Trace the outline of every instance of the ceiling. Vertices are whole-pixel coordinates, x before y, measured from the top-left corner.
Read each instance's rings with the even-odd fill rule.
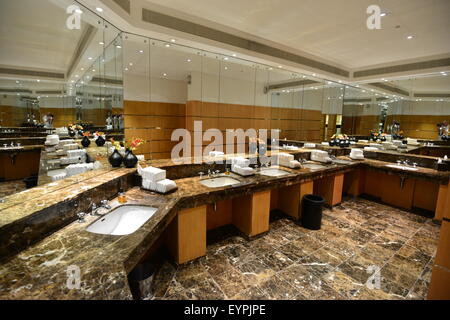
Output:
[[[189,16],[191,21],[214,27],[222,25],[259,38],[265,39],[326,60],[343,67],[351,69],[360,69],[380,65],[431,57],[450,53],[450,1],[446,0],[375,0],[301,0],[254,0],[250,1],[234,0],[225,1],[221,0],[145,0],[148,4],[166,8],[166,12],[185,19]],[[369,30],[366,26],[367,6],[377,3],[387,15],[382,17],[382,30]],[[414,35],[414,39],[408,40],[407,35]]]

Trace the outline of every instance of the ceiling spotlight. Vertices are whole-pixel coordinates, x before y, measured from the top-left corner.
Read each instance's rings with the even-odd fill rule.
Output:
[[[228,67],[224,67],[225,70],[228,70]]]
[[[163,73],[164,78],[166,75],[167,77],[167,73]]]
[[[119,45],[116,45],[117,50],[118,49],[119,49],[123,48]]]
[[[142,53],[140,54],[144,53],[144,50],[139,50],[139,53]]]
[[[101,41],[100,43],[99,41],[99,45],[104,45],[104,42]]]
[[[80,14],[84,13],[83,12],[82,10],[78,8],[78,9],[75,10],[75,13]]]
[[[16,82],[18,85],[20,83],[17,79]]]
[[[92,72],[95,72],[97,70],[93,69],[92,68]]]
[[[271,67],[269,67],[269,70],[273,70],[273,68]]]
[[[384,17],[388,14],[386,12],[382,12],[380,15],[382,17]]]
[[[177,41],[174,39],[169,40],[173,43],[175,43]]]
[[[129,70],[127,66],[125,69],[125,71],[128,71]]]
[[[133,63],[131,62],[130,61],[129,66],[133,66]]]
[[[447,73],[442,73],[443,76],[447,76]]]
[[[280,65],[277,67],[281,69],[283,67]]]
[[[40,82],[42,80],[38,79],[37,78],[37,82]]]
[[[93,58],[92,57],[88,57],[88,60],[92,60]]]
[[[238,56],[237,55],[233,53],[232,56],[234,57]]]
[[[409,40],[414,38],[414,36],[412,35],[408,35],[410,36],[407,36],[408,41]]]
[[[226,61],[230,59],[228,57],[224,57],[224,61],[225,59]]]
[[[314,73],[311,75],[315,77],[317,75]]]
[[[170,47],[170,44],[165,44],[165,47],[168,47],[166,48]]]
[[[97,6],[96,11],[101,13],[102,11],[103,13],[103,9],[99,7],[98,8]]]
[[[191,59],[188,59],[185,61],[190,62],[191,62]]]

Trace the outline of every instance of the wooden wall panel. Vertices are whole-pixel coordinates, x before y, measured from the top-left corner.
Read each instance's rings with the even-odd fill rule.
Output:
[[[439,191],[439,184],[437,183],[417,179],[415,183],[414,193],[413,200],[413,206],[418,208],[425,209],[430,211],[435,212],[436,208],[438,195]]]
[[[395,120],[401,123],[401,130],[404,130],[404,135],[411,138],[420,139],[431,139],[433,140],[438,138],[437,128],[436,124],[444,121],[445,120],[450,121],[450,115],[400,115],[392,116],[392,115],[387,117],[386,124],[389,125]]]
[[[171,137],[173,130],[180,128],[186,128],[186,113],[192,111],[188,106],[184,104],[153,102],[131,101],[127,100],[124,104],[125,130],[125,139],[129,140],[134,137],[138,137],[150,141],[137,149],[135,154],[144,154],[146,159],[161,159],[170,158],[170,153],[172,149],[178,142],[171,142]]]

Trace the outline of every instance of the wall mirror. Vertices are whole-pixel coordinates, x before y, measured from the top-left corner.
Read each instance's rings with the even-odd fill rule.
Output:
[[[42,0],[39,6],[35,6],[32,0],[2,1],[1,7],[0,38],[2,42],[0,53],[0,158],[0,198],[7,203],[8,197],[30,188],[50,183],[56,188],[76,181],[76,176],[84,172],[107,167],[108,150],[106,141],[113,138],[119,141],[123,140],[123,76],[121,35],[119,30],[74,1],[64,0],[60,1]],[[67,22],[69,17],[68,8],[72,8],[72,14],[78,14],[80,23],[69,28]],[[89,148],[80,143],[86,134],[90,142]],[[97,145],[97,135],[102,136],[106,143]],[[23,9],[28,7],[34,7],[33,11]]]

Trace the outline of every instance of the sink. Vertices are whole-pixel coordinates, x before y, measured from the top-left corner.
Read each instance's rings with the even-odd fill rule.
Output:
[[[154,215],[158,209],[153,207],[132,205],[124,205],[126,206],[121,206],[113,210],[89,226],[86,231],[97,234],[116,235],[127,235],[132,233],[139,229],[142,225]]]
[[[410,167],[401,165],[397,165],[391,164],[393,165],[385,165],[388,167],[398,169],[410,171],[417,171],[420,169],[412,167]]]
[[[303,167],[306,168],[307,168],[311,170],[318,170],[326,168],[326,166],[319,164],[309,163],[303,164]]]
[[[201,180],[200,183],[205,186],[211,188],[215,188],[233,185],[241,183],[240,181],[230,177],[220,177],[216,178],[209,179],[203,180]]]
[[[332,161],[334,164],[344,165],[347,165],[352,163],[352,161],[340,159],[337,159]]]
[[[284,176],[290,174],[290,172],[284,170],[273,168],[269,168],[271,169],[264,169],[259,172],[262,175],[266,176],[275,177]]]

